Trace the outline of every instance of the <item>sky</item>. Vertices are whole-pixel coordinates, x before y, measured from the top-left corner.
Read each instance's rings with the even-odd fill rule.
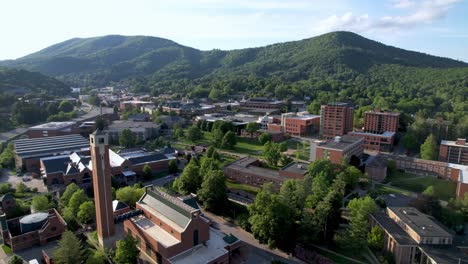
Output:
[[[12,0],[0,2],[0,60],[18,58],[71,38],[80,37],[92,37],[112,34],[129,35],[146,35],[167,38],[184,45],[204,50],[216,48],[225,50],[261,46],[275,43],[308,38],[332,31],[342,30],[351,31],[386,44],[468,62],[468,0],[273,0],[99,0]]]

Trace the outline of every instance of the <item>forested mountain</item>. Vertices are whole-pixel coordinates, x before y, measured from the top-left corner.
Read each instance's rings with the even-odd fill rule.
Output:
[[[312,101],[311,112],[317,112],[321,103],[340,100],[351,101],[361,107],[372,105],[413,114],[419,111],[426,116],[440,115],[457,123],[467,115],[466,95],[468,90],[468,63],[405,50],[385,45],[350,32],[333,32],[304,40],[276,44],[263,47],[227,51],[217,50],[203,51],[180,45],[172,41],[155,37],[137,36],[128,37],[116,35],[82,39],[72,39],[16,60],[0,62],[4,66],[33,70],[56,77],[71,85],[88,86],[108,85],[117,82],[130,84],[135,91],[155,93],[182,92],[192,97],[229,98],[240,92],[252,95],[273,96],[281,99],[310,97]]]
[[[33,93],[37,94],[42,93],[46,93],[50,95],[64,95],[69,94],[70,88],[62,82],[55,79],[36,72],[31,72],[24,70],[16,69],[12,69],[0,67],[0,93],[15,94]]]

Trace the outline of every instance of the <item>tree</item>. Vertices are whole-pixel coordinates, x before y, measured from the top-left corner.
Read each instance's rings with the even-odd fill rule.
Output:
[[[92,250],[88,257],[86,261],[86,264],[105,264],[107,260],[106,259],[105,253],[101,250]]]
[[[302,211],[304,207],[305,199],[305,191],[304,186],[302,181],[296,180],[286,180],[283,184],[280,189],[279,195],[286,205],[288,205],[295,213],[298,217]]]
[[[27,192],[28,188],[24,183],[20,182],[16,187],[16,193],[23,193]]]
[[[293,244],[291,239],[293,224],[293,212],[283,201],[278,195],[273,192],[273,188],[271,184],[265,184],[257,195],[254,202],[248,208],[250,216],[248,221],[251,225],[252,235],[262,243],[267,244],[271,248],[281,247]]]
[[[253,122],[249,122],[246,126],[245,130],[249,133],[250,133],[250,137],[253,137],[253,133],[254,133],[259,130],[260,126],[259,123]]]
[[[12,257],[8,260],[8,264],[23,264],[24,262],[24,260],[20,257],[16,255],[12,255],[14,256]]]
[[[200,173],[200,167],[196,163],[195,159],[191,159],[189,163],[184,169],[182,173],[179,178],[174,181],[173,186],[182,194],[196,193],[200,187],[203,179],[203,177]]]
[[[13,143],[9,143],[8,145],[3,151],[0,155],[0,163],[1,167],[6,168],[14,168],[15,164],[14,145]]]
[[[171,159],[168,164],[168,170],[169,174],[173,174],[178,172],[178,168],[177,159]]]
[[[68,206],[75,217],[77,215],[80,205],[89,200],[88,196],[85,193],[83,189],[78,189],[71,197]]]
[[[236,134],[233,132],[232,131],[228,131],[224,136],[221,144],[223,148],[230,149],[234,148],[237,142]]]
[[[119,137],[119,142],[120,146],[127,148],[130,148],[135,146],[135,139],[133,134],[131,130],[126,128],[127,129],[123,129]]]
[[[417,145],[418,145],[417,141],[413,132],[409,131],[404,135],[402,142],[403,146],[408,149],[412,150],[416,149]]]
[[[292,161],[293,163],[293,159],[290,157],[286,155],[281,155],[280,161],[281,165],[281,166],[285,166],[291,163]]]
[[[265,158],[268,163],[269,164],[273,166],[277,166],[278,162],[281,157],[281,155],[278,144],[270,141],[268,141],[264,146],[264,156]]]
[[[433,196],[435,195],[434,188],[432,185],[430,186],[429,186],[421,193],[424,195],[429,196]]]
[[[375,250],[382,250],[384,245],[384,233],[382,229],[377,225],[374,225],[371,230],[368,234],[367,240],[369,247],[373,248]]]
[[[213,137],[213,145],[216,147],[222,147],[222,143],[224,136],[224,134],[221,129],[217,128],[215,130],[214,128],[212,133]]]
[[[431,160],[437,160],[437,153],[438,155],[437,148],[437,143],[435,138],[433,134],[430,134],[426,139],[424,143],[421,145],[420,149],[421,157],[422,159]]]
[[[145,164],[143,168],[143,175],[145,179],[151,179],[152,175],[152,171],[151,167],[147,164]]]
[[[59,112],[63,112],[67,113],[73,111],[74,107],[69,101],[64,100],[62,101],[61,102],[58,107]]]
[[[207,150],[206,155],[208,158],[212,158],[216,149],[215,147],[211,145],[212,146],[209,146]]]
[[[116,191],[116,195],[117,199],[129,205],[130,206],[135,207],[137,201],[141,198],[144,193],[144,188],[139,188],[139,187],[135,185],[133,186],[128,186],[121,188]]]
[[[214,212],[218,212],[222,211],[225,205],[227,200],[226,189],[227,189],[226,184],[226,179],[222,171],[218,170],[211,170],[204,178],[201,188],[198,192],[198,196],[203,203],[206,209]]]
[[[266,132],[262,133],[259,137],[258,140],[260,144],[264,145],[268,142],[272,140],[272,138],[271,134],[270,134]]]
[[[98,116],[95,121],[94,129],[97,130],[104,130],[104,129],[107,125],[106,119],[105,119],[100,116]]]
[[[65,207],[67,207],[72,196],[76,191],[80,189],[75,183],[70,183],[66,188],[60,199],[61,204]]]
[[[286,142],[282,142],[279,144],[279,148],[281,152],[284,152],[288,150],[288,147]]]
[[[172,135],[172,137],[176,140],[177,140],[183,137],[184,135],[184,133],[181,127],[178,127],[174,128]]]
[[[77,217],[80,222],[84,224],[87,224],[91,222],[95,219],[95,212],[96,214],[94,203],[91,201],[86,201],[79,206]]]
[[[37,212],[46,210],[52,207],[53,207],[50,203],[48,198],[46,196],[42,195],[34,196],[31,202],[31,207]]]
[[[67,230],[63,233],[58,245],[53,254],[54,263],[61,264],[68,264],[81,263],[85,258],[85,252],[82,245],[80,241],[72,232]]]
[[[190,141],[194,142],[199,140],[203,138],[203,133],[199,128],[195,126],[191,126],[187,131],[186,134],[186,138]]]
[[[137,247],[137,242],[130,233],[127,233],[127,234],[124,239],[117,242],[117,245],[115,253],[114,261],[118,264],[126,264],[137,263],[138,257],[140,253],[138,248]]]

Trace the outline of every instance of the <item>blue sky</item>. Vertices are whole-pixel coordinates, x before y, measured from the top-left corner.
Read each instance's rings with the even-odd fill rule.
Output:
[[[259,46],[280,42],[302,39],[337,30],[349,30],[378,41],[403,48],[461,60],[468,62],[468,0],[328,0],[324,1],[312,0],[163,0],[82,0],[78,1],[52,0],[16,0],[0,2],[0,59],[14,59],[39,50],[53,44],[75,37],[88,37],[112,34],[133,35],[148,35],[168,38],[181,44],[205,50],[216,48],[231,49]]]

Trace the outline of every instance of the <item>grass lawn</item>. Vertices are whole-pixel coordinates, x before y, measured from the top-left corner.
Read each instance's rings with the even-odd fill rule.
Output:
[[[226,184],[228,189],[235,189],[242,190],[249,193],[254,194],[256,195],[260,190],[260,188],[249,185],[243,184],[236,182],[233,181],[229,179],[227,179]]]
[[[335,263],[340,264],[358,263],[360,262],[352,262],[349,260],[341,256],[328,251],[323,250],[319,248],[314,248],[319,254],[324,256],[330,259]],[[350,257],[352,258],[356,257],[354,256]],[[345,255],[344,253],[343,255]]]
[[[386,194],[400,194],[404,195],[411,196],[411,192],[393,188],[389,186],[378,184],[375,185],[375,190],[378,192],[383,195]]]
[[[309,143],[305,141],[302,141],[292,140],[291,139],[285,142],[287,142],[288,149],[297,150],[299,151],[299,156],[297,157],[301,160],[309,161],[310,155],[310,145]],[[295,154],[294,157],[296,157]]]
[[[11,248],[8,246],[4,244],[3,243],[2,248],[6,255],[7,254],[11,254],[12,252]]]
[[[256,156],[261,156],[264,149],[264,146],[261,144],[256,140],[255,139],[243,138],[238,137],[237,139],[237,143],[234,148],[233,152]],[[230,151],[228,150],[227,150],[225,151]]]
[[[393,186],[411,191],[420,193],[430,186],[433,186],[436,198],[447,201],[451,198],[453,198],[456,191],[456,183],[449,181],[440,179],[430,176],[426,177],[418,178],[410,180],[400,181],[393,181],[392,184]]]
[[[386,177],[386,182],[390,182],[404,180],[414,178],[419,176],[414,174],[404,172],[397,170],[392,172],[391,172],[387,178]]]

